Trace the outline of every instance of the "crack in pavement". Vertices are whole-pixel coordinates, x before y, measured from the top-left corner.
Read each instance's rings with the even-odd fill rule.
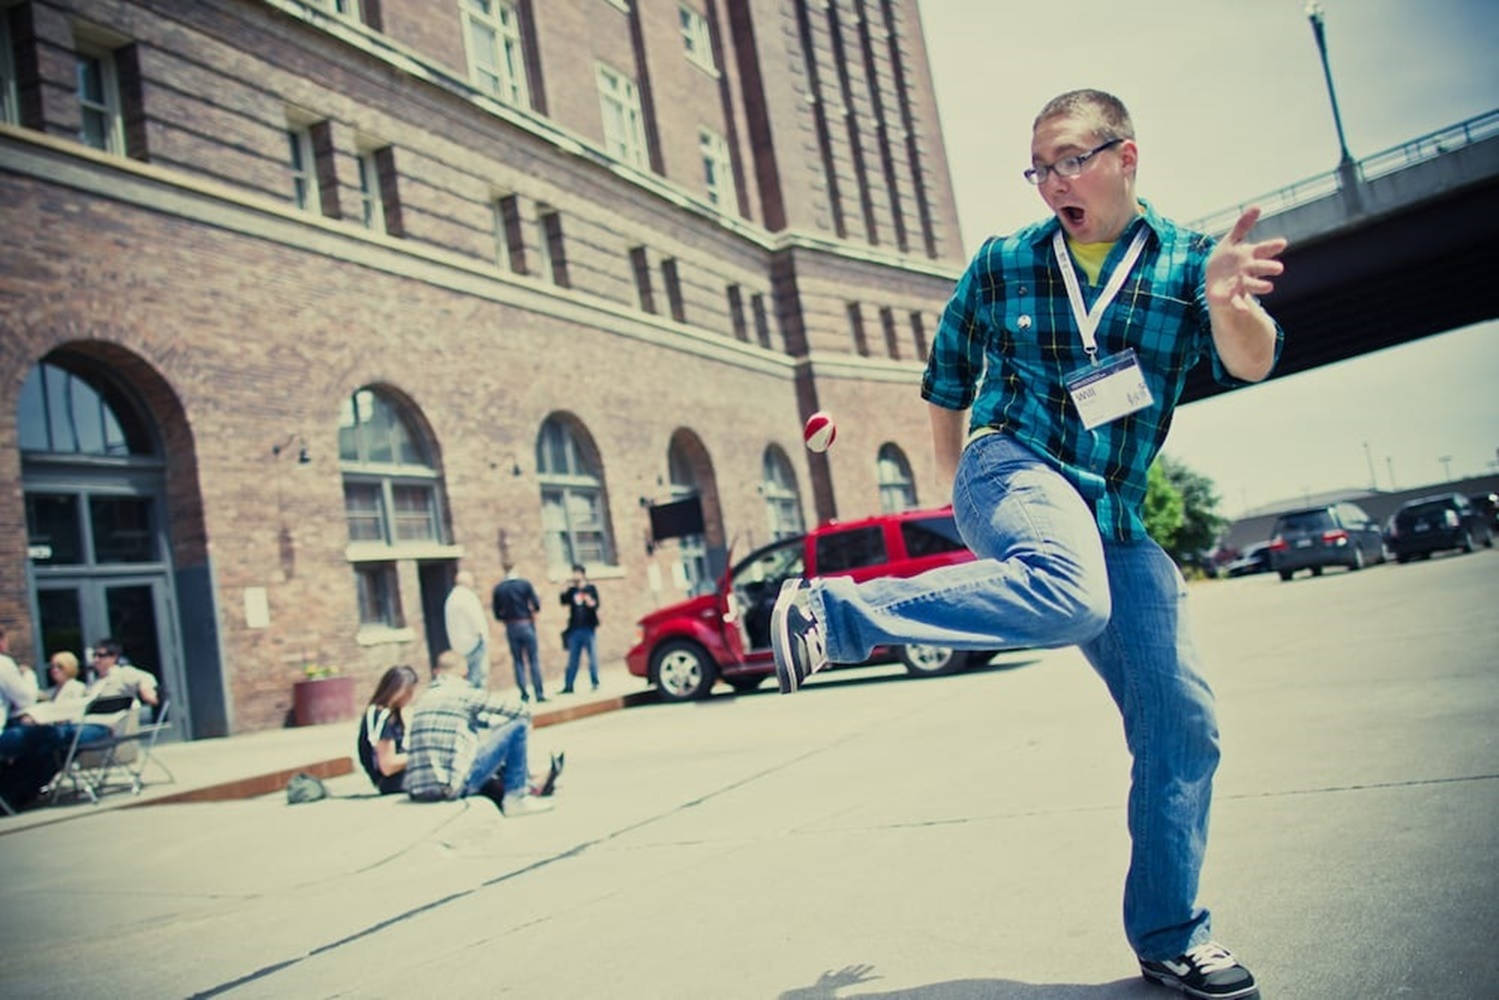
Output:
[[[416,917],[477,894],[482,891],[569,859],[578,857],[592,849],[669,818],[794,766],[806,760],[827,752],[882,726],[883,722],[868,725],[794,757],[686,801],[666,810],[513,870],[482,881],[471,888],[454,892],[411,908],[338,939],[191,995],[190,1000],[198,1000],[218,996],[275,974],[309,959],[326,954]]]

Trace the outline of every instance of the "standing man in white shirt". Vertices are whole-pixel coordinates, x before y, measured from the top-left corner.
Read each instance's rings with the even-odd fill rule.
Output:
[[[457,573],[454,584],[446,599],[444,607],[444,618],[450,648],[465,658],[468,683],[481,690],[488,690],[490,663],[488,648],[488,619],[479,597],[474,589],[475,581],[471,572],[465,570]]]

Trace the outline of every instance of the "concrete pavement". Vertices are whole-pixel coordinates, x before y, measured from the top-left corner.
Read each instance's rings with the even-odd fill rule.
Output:
[[[8,942],[0,991],[15,996],[401,996],[415,991],[527,997],[723,997],[1074,1000],[1172,996],[1140,982],[1119,929],[1119,893],[1128,847],[1123,814],[1128,765],[1114,708],[1078,654],[1067,651],[1014,654],[961,676],[912,683],[891,667],[829,673],[790,699],[766,693],[609,714],[538,732],[536,754],[565,747],[570,762],[556,813],[503,821],[485,802],[421,807],[397,800],[343,800],[288,807],[278,799],[120,811],[4,838],[7,877],[0,889],[0,938]],[[1213,907],[1216,930],[1261,976],[1266,1000],[1493,996],[1499,843],[1499,626],[1492,613],[1499,554],[1489,553],[1284,583],[1268,576],[1194,587],[1192,605],[1220,709],[1225,751],[1202,898]],[[51,945],[65,938],[91,959],[60,972]]]

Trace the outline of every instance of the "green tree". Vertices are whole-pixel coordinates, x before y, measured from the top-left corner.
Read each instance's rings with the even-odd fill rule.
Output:
[[[1194,471],[1183,463],[1161,454],[1156,463],[1169,483],[1180,496],[1182,504],[1182,521],[1170,544],[1160,543],[1180,565],[1186,557],[1211,549],[1227,521],[1216,512],[1220,500],[1211,479]]]
[[[1184,518],[1183,499],[1179,491],[1172,485],[1159,460],[1148,469],[1147,488],[1143,510],[1143,520],[1148,533],[1167,553],[1174,553],[1175,542]]]

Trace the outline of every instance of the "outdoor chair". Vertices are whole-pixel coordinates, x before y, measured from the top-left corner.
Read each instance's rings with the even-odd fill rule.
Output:
[[[161,733],[168,728],[169,702],[164,700],[154,714],[154,721],[143,725],[140,721],[140,711],[131,695],[96,699],[86,709],[53,783],[52,800],[56,801],[66,780],[75,792],[81,791],[96,805],[99,800],[99,794],[117,778],[123,778],[129,785],[132,794],[139,795],[144,785],[142,778],[145,768],[152,762],[154,750]],[[103,738],[88,740],[83,739],[83,723],[107,726],[111,732]],[[172,781],[174,777],[161,761],[156,761]]]

